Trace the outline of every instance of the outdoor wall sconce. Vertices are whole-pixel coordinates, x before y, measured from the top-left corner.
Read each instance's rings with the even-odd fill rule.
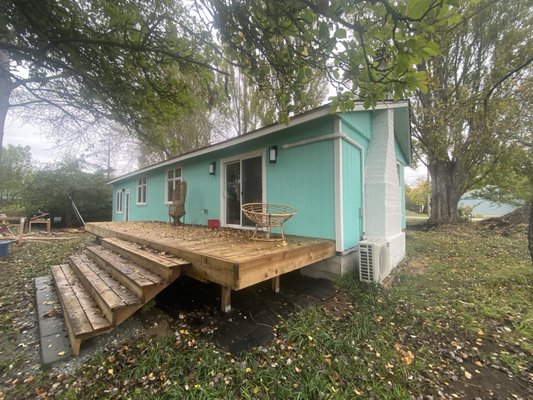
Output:
[[[214,175],[216,171],[216,162],[214,161],[212,162],[210,162],[208,167],[208,171],[210,175]]]
[[[269,162],[272,163],[276,163],[277,159],[277,146],[271,146],[269,149]]]

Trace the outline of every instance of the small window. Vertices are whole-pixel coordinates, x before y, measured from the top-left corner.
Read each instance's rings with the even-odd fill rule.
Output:
[[[147,177],[143,177],[138,179],[137,200],[137,204],[146,204],[147,192]]]
[[[123,201],[122,197],[123,193],[122,190],[121,190],[116,193],[116,213],[122,213]]]
[[[167,203],[171,203],[172,201],[172,194],[176,186],[180,183],[182,179],[181,168],[174,168],[176,169],[169,170],[167,173],[167,182],[166,199]]]

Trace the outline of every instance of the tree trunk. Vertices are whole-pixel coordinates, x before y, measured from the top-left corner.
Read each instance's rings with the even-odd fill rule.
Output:
[[[2,155],[4,132],[5,123],[9,106],[9,100],[11,93],[13,89],[13,83],[11,82],[9,74],[10,60],[8,53],[0,50],[0,160]]]
[[[528,236],[528,246],[532,262],[533,264],[533,193],[532,195],[530,207],[529,223]]]
[[[456,161],[442,160],[434,160],[430,162],[428,169],[431,176],[431,210],[429,222],[438,224],[459,222],[458,205],[460,198],[464,194],[465,172],[463,164],[460,160]]]

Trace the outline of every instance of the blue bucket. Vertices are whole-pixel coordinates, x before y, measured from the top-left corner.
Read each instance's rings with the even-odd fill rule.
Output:
[[[0,241],[0,257],[7,257],[9,254],[9,241]]]

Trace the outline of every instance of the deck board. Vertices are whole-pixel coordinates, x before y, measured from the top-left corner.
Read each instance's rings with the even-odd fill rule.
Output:
[[[111,237],[131,241],[186,260],[191,264],[184,272],[197,279],[216,283],[234,290],[238,290],[326,259],[335,255],[335,241],[313,238],[286,236],[286,242],[271,242],[253,241],[249,239],[250,231],[241,231],[233,229],[219,229],[211,230],[204,227],[188,226],[173,227],[165,223],[129,222],[99,222],[101,223],[87,223],[86,230],[100,237]]]

